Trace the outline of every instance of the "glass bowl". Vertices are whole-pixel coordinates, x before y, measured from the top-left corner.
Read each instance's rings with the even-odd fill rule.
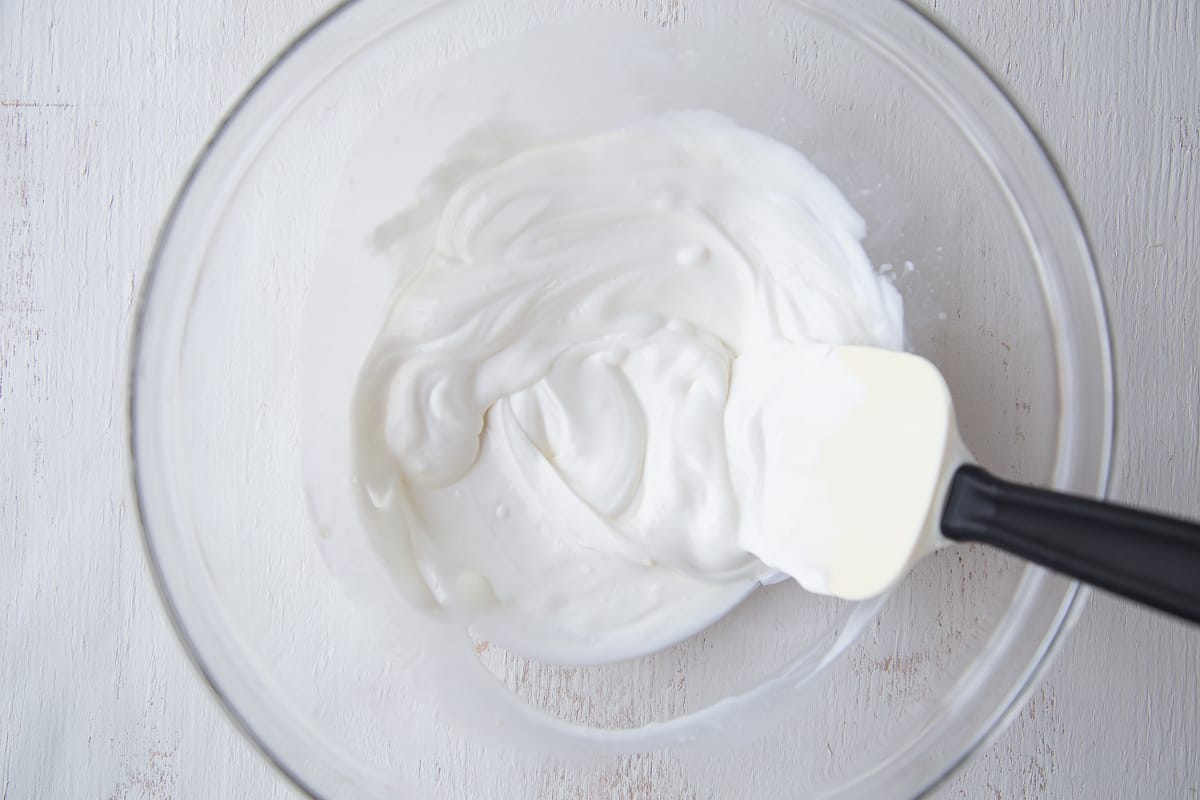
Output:
[[[761,589],[719,623],[680,644],[641,659],[594,667],[540,665],[476,642],[474,677],[446,679],[427,669],[434,642],[388,590],[381,559],[351,545],[352,532],[321,527],[309,512],[302,472],[306,385],[317,362],[320,381],[353,382],[360,340],[328,323],[378,313],[355,306],[382,294],[363,240],[415,197],[431,163],[489,114],[554,136],[599,130],[667,109],[711,108],[796,147],[837,183],[868,222],[867,253],[904,295],[908,345],[936,362],[948,377],[966,442],[984,465],[1004,476],[1094,495],[1105,493],[1114,414],[1111,358],[1102,301],[1084,231],[1054,165],[1025,121],[989,75],[936,24],[902,2],[635,0],[361,0],[339,6],[300,36],[238,102],[198,159],[164,226],[146,283],[134,346],[131,410],[135,484],[150,562],[182,642],[232,717],[272,761],[302,789],[321,797],[913,797],[936,785],[1001,728],[1029,690],[1083,601],[1079,585],[981,548],[956,547],[927,558],[888,596],[856,605],[808,595],[789,582]],[[357,154],[368,139],[391,155],[365,165]],[[335,433],[349,420],[318,418]]]

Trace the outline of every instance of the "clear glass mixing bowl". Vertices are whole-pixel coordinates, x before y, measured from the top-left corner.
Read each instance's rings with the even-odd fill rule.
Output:
[[[1002,475],[1095,495],[1105,492],[1113,419],[1111,362],[1102,302],[1082,226],[1050,158],[987,72],[931,21],[896,0],[619,0],[363,0],[340,6],[299,38],[238,103],[198,160],[163,229],[145,290],[135,346],[132,398],[133,455],[138,499],[150,560],[182,641],[231,715],[272,761],[301,787],[320,797],[913,797],[935,785],[1000,728],[1031,687],[1082,601],[1078,585],[979,548],[952,548],[922,562],[901,586],[877,602],[853,605],[807,595],[789,582],[761,590],[717,625],[662,653],[605,667],[557,668],[480,647],[480,659],[496,678],[479,727],[464,726],[450,709],[455,689],[415,680],[421,648],[398,640],[387,609],[356,598],[325,561],[321,531],[309,515],[301,479],[299,374],[312,346],[302,319],[322,253],[340,221],[347,159],[383,113],[394,115],[394,147],[375,195],[379,222],[411,202],[429,154],[463,134],[449,110],[469,102],[563,134],[598,129],[666,109],[712,108],[796,147],[836,181],[869,223],[868,253],[904,294],[910,347],[936,361],[949,379],[966,441],[983,464]],[[715,703],[723,714],[720,724],[696,723]]]

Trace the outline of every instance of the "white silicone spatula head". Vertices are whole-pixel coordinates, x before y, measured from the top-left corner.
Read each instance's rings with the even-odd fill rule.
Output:
[[[740,544],[765,563],[790,575],[809,590],[855,600],[877,595],[902,578],[914,561],[943,542],[937,528],[944,494],[953,473],[967,458],[957,431],[949,390],[938,368],[919,356],[865,347],[779,344],[736,359],[725,420],[733,483],[746,514],[757,518],[740,533]]]

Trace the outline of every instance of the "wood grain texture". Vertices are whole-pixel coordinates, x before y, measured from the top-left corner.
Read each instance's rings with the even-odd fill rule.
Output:
[[[15,1],[0,6],[0,640],[0,798],[97,798],[287,797],[296,795],[233,729],[182,654],[149,579],[132,513],[125,460],[124,377],[133,303],[157,226],[193,154],[248,80],[323,4],[317,0],[251,0],[205,4],[138,0],[117,4]],[[1058,155],[1092,232],[1112,315],[1118,362],[1119,416],[1115,494],[1125,500],[1200,517],[1200,167],[1200,13],[1192,0],[1064,0],[928,0],[927,7],[961,36],[1002,78]],[[1039,690],[1007,731],[937,793],[939,798],[1108,797],[1187,798],[1200,796],[1200,632],[1105,596],[1096,596]]]

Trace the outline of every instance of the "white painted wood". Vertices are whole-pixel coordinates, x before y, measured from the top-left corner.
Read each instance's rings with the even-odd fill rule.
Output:
[[[296,795],[233,729],[184,658],[152,588],[133,518],[125,464],[124,375],[133,304],[156,227],[193,154],[242,87],[323,4],[318,0],[55,2],[12,0],[0,6],[0,754],[0,798],[283,798]],[[1116,470],[1117,497],[1200,517],[1200,58],[1200,12],[1193,0],[1002,0],[926,0],[926,4],[999,72],[1060,157],[1092,230],[1112,311],[1119,363],[1120,423]],[[1193,798],[1200,794],[1200,631],[1107,597],[1096,596],[1049,675],[1015,723],[936,795],[967,798],[1102,797]]]

